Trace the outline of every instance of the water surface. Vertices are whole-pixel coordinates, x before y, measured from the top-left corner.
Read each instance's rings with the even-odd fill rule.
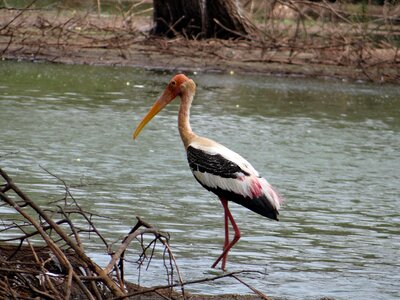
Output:
[[[279,222],[271,221],[234,204],[230,207],[244,236],[229,255],[228,271],[247,269],[267,271],[268,275],[244,277],[246,281],[271,296],[284,296],[290,299],[311,299],[325,296],[337,299],[398,299],[400,295],[400,215],[399,211],[400,201],[400,91],[398,87],[324,80],[202,74],[191,76],[199,86],[192,108],[192,126],[195,132],[214,139],[246,157],[286,198]],[[220,253],[223,240],[223,211],[217,198],[202,188],[191,175],[176,126],[178,102],[171,104],[143,130],[137,141],[133,142],[131,136],[135,127],[170,79],[171,74],[129,68],[52,65],[8,62],[0,62],[0,163],[29,194],[41,204],[63,195],[62,185],[40,168],[44,166],[71,184],[90,183],[71,190],[83,208],[110,218],[97,220],[98,229],[112,242],[124,236],[135,223],[136,214],[171,234],[171,244],[184,278],[188,280],[218,274],[209,267]],[[189,286],[190,291],[202,293],[250,293],[247,288],[230,279],[207,284]],[[166,280],[161,254],[160,249],[147,273],[142,269],[140,280],[143,285],[154,285]],[[88,247],[92,256],[102,265],[108,261],[101,243],[95,240]],[[139,278],[133,250],[128,265],[129,279],[136,282]],[[1,207],[1,218],[8,218],[11,210]]]

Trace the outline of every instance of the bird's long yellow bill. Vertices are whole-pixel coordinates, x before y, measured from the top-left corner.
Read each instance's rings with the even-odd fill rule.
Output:
[[[164,92],[160,97],[153,105],[149,111],[144,117],[138,125],[136,129],[133,134],[133,139],[136,139],[139,134],[141,131],[150,120],[159,112],[170,102],[173,100],[172,94],[167,91],[164,91]]]

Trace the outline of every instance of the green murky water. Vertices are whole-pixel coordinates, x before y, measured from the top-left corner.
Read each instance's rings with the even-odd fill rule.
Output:
[[[245,156],[286,198],[279,222],[270,221],[232,203],[231,208],[243,235],[229,257],[228,271],[247,269],[267,271],[268,275],[246,277],[247,282],[273,296],[285,296],[291,299],[306,299],[329,296],[339,299],[397,299],[400,295],[400,184],[400,87],[348,83],[332,80],[323,81],[267,77],[190,74],[199,87],[192,109],[192,127],[198,134],[213,138]],[[98,227],[111,242],[126,234],[135,223],[135,214],[171,233],[171,243],[185,280],[205,277],[216,273],[209,268],[219,254],[223,239],[222,209],[217,198],[200,187],[191,175],[176,126],[178,101],[168,107],[145,128],[136,142],[130,138],[136,125],[165,86],[172,74],[127,68],[72,66],[0,62],[0,163],[36,200],[45,202],[62,194],[62,186],[39,167],[45,167],[70,183],[88,182],[92,184],[71,190],[75,197],[86,209],[112,218],[98,220]],[[187,287],[191,291],[203,293],[250,293],[245,287],[231,280]],[[141,271],[141,283],[148,286],[166,280],[160,252],[147,272]],[[93,257],[104,265],[108,260],[99,243],[89,246]],[[134,262],[127,265],[130,280],[137,281],[138,271]],[[0,206],[0,218],[9,217],[10,210]],[[130,261],[136,261],[133,253]]]

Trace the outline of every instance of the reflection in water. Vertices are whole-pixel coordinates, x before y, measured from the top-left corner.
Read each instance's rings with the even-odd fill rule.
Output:
[[[286,198],[279,222],[272,222],[232,203],[231,207],[244,236],[231,252],[228,270],[253,269],[267,271],[267,276],[246,279],[250,283],[273,296],[286,296],[292,299],[330,296],[340,299],[359,299],[366,298],[395,299],[400,296],[399,253],[400,245],[399,214],[400,116],[400,93],[397,87],[312,80],[245,76],[199,75],[194,78],[199,88],[192,109],[192,126],[197,133],[214,139],[245,156]],[[71,190],[84,208],[113,219],[98,219],[98,227],[112,241],[126,234],[134,223],[136,214],[172,234],[172,246],[185,279],[201,278],[211,272],[210,265],[219,253],[223,235],[222,209],[217,198],[197,185],[189,170],[176,126],[178,103],[170,105],[146,127],[137,142],[130,139],[134,127],[170,79],[170,75],[128,68],[68,66],[2,62],[0,84],[0,126],[1,130],[0,163],[35,199],[44,203],[62,193],[61,186],[38,166],[44,166],[70,183],[88,182],[92,184]],[[204,293],[249,293],[245,288],[230,281],[220,281],[212,284],[192,286],[192,291]],[[161,252],[148,271],[141,274],[141,283],[147,285],[157,284],[164,278]],[[97,261],[104,263],[108,260],[99,242],[88,245]],[[135,263],[130,263],[131,281],[136,281],[138,272]],[[2,208],[1,216],[9,215],[10,211]]]

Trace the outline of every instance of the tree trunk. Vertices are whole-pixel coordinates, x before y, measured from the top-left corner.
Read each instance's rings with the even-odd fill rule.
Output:
[[[155,25],[151,32],[152,34],[172,37],[181,34],[188,38],[194,39],[199,38],[219,38],[223,39],[236,38],[246,38],[254,32],[254,27],[248,18],[243,14],[238,0],[153,0],[154,6],[154,13],[153,17]]]

